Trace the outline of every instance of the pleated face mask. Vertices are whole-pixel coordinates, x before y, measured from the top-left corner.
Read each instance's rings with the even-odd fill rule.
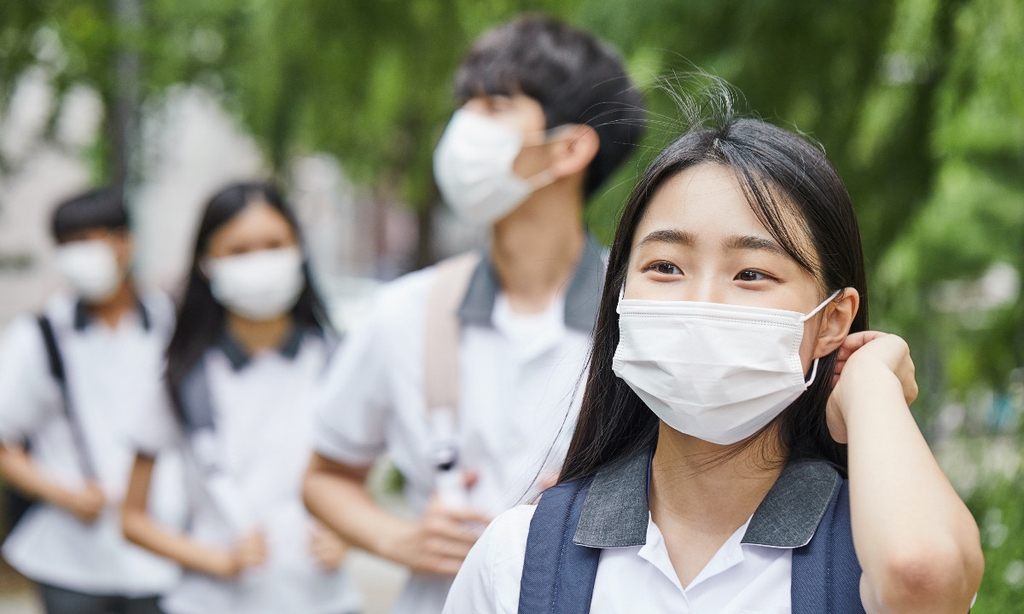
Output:
[[[700,302],[621,299],[618,304],[620,339],[613,360],[613,369],[660,419],[675,430],[715,444],[732,444],[749,437],[768,424],[805,391],[815,379],[818,361],[814,361],[810,376],[806,380],[799,354],[805,322],[838,295],[838,291],[807,314],[785,310]]]
[[[546,171],[529,179],[518,177],[513,171],[513,165],[524,144],[524,136],[514,129],[486,116],[460,109],[456,111],[442,136],[434,153],[434,174],[437,185],[445,201],[460,215],[472,222],[483,225],[491,225],[505,217],[528,198],[534,191],[551,183],[554,178]]]

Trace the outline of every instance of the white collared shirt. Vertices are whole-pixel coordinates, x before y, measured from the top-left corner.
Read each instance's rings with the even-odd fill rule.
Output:
[[[735,531],[688,586],[682,587],[670,560],[663,536],[655,523],[648,519],[646,545],[603,549],[600,556],[591,604],[591,614],[671,613],[676,614],[788,614],[791,610],[792,549],[740,543],[750,521]],[[517,614],[527,538],[535,506],[520,506],[501,515],[488,527],[467,558],[450,591],[443,614]]]
[[[468,495],[471,506],[491,516],[536,497],[538,481],[555,475],[561,466],[574,427],[585,382],[584,371],[590,347],[590,329],[565,324],[574,306],[598,301],[603,268],[599,248],[589,245],[578,270],[596,272],[597,284],[573,283],[541,313],[523,317],[513,312],[495,283],[478,295],[472,286],[466,296],[483,297],[482,305],[472,305],[487,321],[463,322],[460,351],[459,463],[480,476]],[[345,348],[332,366],[317,413],[317,451],[326,457],[353,466],[368,466],[387,450],[406,481],[406,498],[416,511],[421,511],[434,489],[434,474],[424,394],[424,344],[427,297],[436,272],[430,268],[403,277],[380,290],[367,319],[347,337]],[[451,579],[414,573],[393,611],[397,614],[440,613]]]
[[[128,431],[162,384],[163,353],[173,321],[173,308],[165,296],[151,292],[141,298],[150,327],[143,326],[142,311],[126,314],[115,329],[86,319],[85,311],[70,297],[56,297],[44,309],[52,324],[65,367],[67,384],[74,410],[107,503],[96,522],[85,524],[68,512],[51,505],[34,505],[3,544],[3,556],[13,567],[31,579],[77,591],[143,596],[160,593],[177,583],[179,572],[175,565],[127,542],[120,531],[120,508],[134,457]],[[33,317],[20,317],[9,326],[0,357],[0,439],[9,444],[29,443],[34,464],[68,489],[81,489],[86,482],[69,423],[64,414],[60,388],[51,373],[40,328]],[[150,512],[171,525],[181,524],[184,508],[180,460],[169,456],[157,466]]]
[[[308,332],[278,351],[264,350],[249,358],[237,346],[227,341],[206,351],[204,361],[214,421],[213,433],[200,433],[186,440],[167,398],[132,433],[138,450],[153,455],[174,448],[184,452],[187,485],[192,509],[189,536],[198,542],[222,548],[233,548],[240,536],[254,530],[263,532],[267,556],[263,565],[244,571],[237,579],[225,580],[187,570],[180,584],[167,593],[160,606],[170,614],[342,614],[360,610],[360,600],[343,566],[335,571],[324,571],[312,553],[310,537],[314,522],[305,509],[301,496],[302,481],[313,447],[313,396],[329,357],[329,345],[318,335]]]

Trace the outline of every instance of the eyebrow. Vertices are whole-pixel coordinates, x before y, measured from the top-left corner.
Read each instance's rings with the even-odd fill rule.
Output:
[[[746,250],[759,250],[768,251],[786,257],[791,257],[788,252],[781,247],[776,241],[763,237],[747,235],[745,236],[735,236],[727,238],[724,242],[725,247],[729,249]]]
[[[649,243],[663,243],[676,244],[686,246],[691,246],[696,242],[694,235],[688,232],[670,229],[654,230],[647,235],[638,243],[637,248],[642,247]]]

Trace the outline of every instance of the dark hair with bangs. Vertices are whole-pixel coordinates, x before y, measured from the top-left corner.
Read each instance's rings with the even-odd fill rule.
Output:
[[[276,188],[266,183],[248,182],[229,185],[214,195],[208,202],[202,215],[184,295],[177,312],[176,326],[167,351],[166,382],[176,410],[181,416],[182,408],[178,392],[182,383],[191,370],[202,358],[205,351],[216,343],[224,332],[225,309],[213,298],[209,281],[201,270],[201,264],[206,256],[211,238],[222,227],[249,206],[258,203],[265,203],[282,215],[291,227],[300,246],[303,242],[298,222]],[[303,262],[303,272],[306,282],[298,300],[291,312],[294,325],[322,332],[330,328],[323,302],[313,287],[308,262]]]
[[[860,235],[852,203],[843,182],[822,151],[795,134],[759,120],[725,118],[711,127],[694,128],[674,142],[650,164],[627,202],[614,239],[599,310],[587,384],[578,421],[560,477],[561,482],[593,476],[601,467],[650,450],[657,440],[659,419],[625,383],[612,373],[612,359],[619,341],[617,305],[619,289],[625,282],[633,238],[652,198],[662,184],[686,169],[702,164],[719,164],[732,168],[745,191],[752,211],[788,254],[820,281],[827,295],[847,287],[857,288],[861,296],[860,308],[851,326],[851,332],[867,330],[867,292]],[[833,386],[831,377],[836,363],[837,351],[820,359],[819,378],[766,428],[739,446],[758,442],[771,429],[776,428],[787,460],[816,459],[829,462],[845,474],[847,463],[846,446],[834,442],[827,427],[825,407]],[[791,226],[793,211],[799,216],[811,239],[815,254],[805,253]]]
[[[536,100],[543,109],[548,129],[567,124],[585,124],[595,130],[600,140],[599,150],[588,168],[584,183],[584,193],[589,198],[635,149],[643,134],[644,111],[642,98],[626,73],[621,58],[614,50],[590,34],[570,27],[552,18],[540,16],[526,16],[486,32],[479,38],[458,69],[455,79],[456,96],[461,104],[477,96],[508,96],[521,94]]]
[[[54,210],[51,227],[53,237],[59,243],[67,241],[70,236],[80,232],[98,229],[117,230],[128,230],[128,218],[122,192],[113,188],[105,187],[88,191],[61,202]]]

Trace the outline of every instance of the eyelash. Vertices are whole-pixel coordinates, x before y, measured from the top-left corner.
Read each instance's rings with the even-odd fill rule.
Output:
[[[745,269],[736,274],[736,279],[741,282],[748,283],[756,283],[762,281],[778,281],[777,278],[763,271],[752,269]],[[677,275],[682,274],[681,269],[677,266],[668,261],[660,260],[651,263],[643,268],[641,272],[645,273],[651,271],[665,275]],[[750,273],[760,277],[756,279],[741,279],[742,275]],[[673,268],[674,272],[666,272],[658,269],[663,266]]]
[[[671,275],[682,274],[681,268],[669,262],[661,260],[652,263],[644,267],[641,272],[645,273],[653,270],[658,273],[665,275]],[[662,271],[658,271],[657,268],[664,265],[675,269],[675,272],[669,273]]]
[[[757,270],[753,269],[745,269],[737,274],[736,278],[742,282],[755,283],[759,281],[776,281],[778,279],[762,271]],[[750,280],[738,279],[746,273],[752,273],[756,275],[761,276],[761,279],[756,279]]]

